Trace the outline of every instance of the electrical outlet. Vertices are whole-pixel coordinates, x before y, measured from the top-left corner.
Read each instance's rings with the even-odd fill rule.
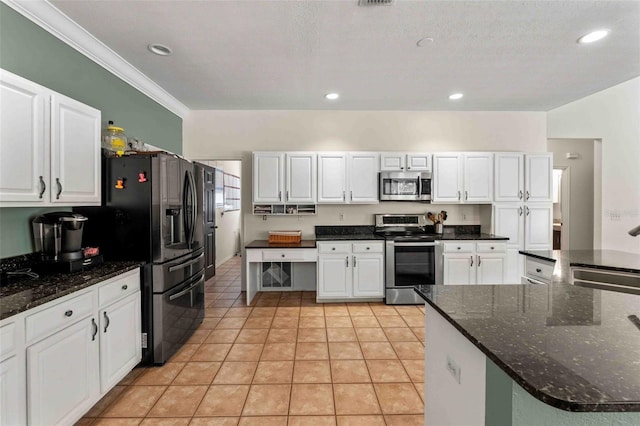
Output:
[[[344,221],[345,219],[345,214],[341,212],[339,214],[339,221]]]
[[[447,369],[454,378],[459,385],[461,382],[461,369],[459,366],[453,359],[450,355],[447,355],[447,362],[446,367]]]

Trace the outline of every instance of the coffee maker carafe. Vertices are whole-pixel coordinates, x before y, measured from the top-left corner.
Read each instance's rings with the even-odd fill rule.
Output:
[[[81,214],[69,212],[51,212],[36,217],[32,222],[36,252],[41,253],[42,260],[46,261],[63,262],[73,262],[84,258],[82,247],[82,235],[84,224],[88,219]]]

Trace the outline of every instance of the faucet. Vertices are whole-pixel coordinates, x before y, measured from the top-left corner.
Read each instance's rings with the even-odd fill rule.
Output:
[[[639,225],[629,230],[628,234],[634,237],[640,235],[640,225]]]

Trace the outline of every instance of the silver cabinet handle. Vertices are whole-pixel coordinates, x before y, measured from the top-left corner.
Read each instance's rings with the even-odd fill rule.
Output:
[[[284,258],[285,256],[285,254],[281,254],[281,257]]]
[[[518,212],[519,212],[519,216],[522,216],[523,214],[523,208],[521,207],[519,207]]]
[[[286,201],[289,201],[289,192],[287,189],[286,194]]]
[[[530,210],[528,206],[525,206],[526,211],[526,215],[529,216],[530,214]]]
[[[355,268],[357,265],[356,260],[356,256],[353,256],[353,267]]]
[[[350,191],[350,201],[354,200],[353,199],[353,191]]]
[[[334,251],[337,249],[334,247],[332,247],[332,250]]]
[[[59,178],[56,178],[56,183],[58,190],[56,195],[56,199],[59,199],[63,189]]]
[[[43,176],[39,176],[39,180],[41,188],[41,190],[39,194],[39,198],[42,199],[44,194],[46,190],[46,184],[43,178]]]
[[[469,191],[465,190],[465,200],[468,200],[468,192]]]
[[[526,194],[525,200],[529,200],[530,196],[530,194],[528,190],[527,189]]]
[[[92,337],[91,341],[95,341],[96,336],[98,332],[98,327],[94,318],[91,319],[92,323],[92,329],[93,327]]]
[[[173,272],[177,270],[183,269],[192,265],[204,258],[204,252],[197,257],[185,263],[169,267],[168,270],[169,272]]]
[[[540,268],[536,268],[536,272],[539,273],[543,272],[542,271],[542,269]]]
[[[478,254],[478,262],[477,266],[480,267],[481,265],[481,258]]]
[[[350,257],[346,256],[346,266],[348,269],[349,265],[349,258]]]
[[[346,191],[343,191],[343,198],[342,196],[343,201],[346,201]]]
[[[457,250],[461,250],[461,247],[457,247]]]
[[[496,248],[492,246],[492,247],[489,248],[492,250],[494,250]]]
[[[370,250],[370,247],[366,247],[366,250]]]
[[[122,290],[127,290],[128,288],[128,284],[127,286],[126,284],[122,286]]]
[[[458,201],[462,200],[461,199],[461,191],[458,191]]]
[[[279,201],[282,201],[282,191],[279,191],[279,197],[278,195]]]
[[[67,317],[71,317],[73,315],[73,311],[72,310],[69,310],[65,311],[64,315]]]
[[[524,191],[520,190],[518,191],[518,195],[519,193],[518,197],[521,201],[523,197],[523,192]]]
[[[103,314],[104,318],[106,323],[104,327],[104,333],[106,333],[108,328],[110,324],[110,320],[108,316],[106,311],[104,311]]]
[[[473,260],[473,256],[470,256],[471,264],[470,262],[470,267],[472,267],[474,263]]]

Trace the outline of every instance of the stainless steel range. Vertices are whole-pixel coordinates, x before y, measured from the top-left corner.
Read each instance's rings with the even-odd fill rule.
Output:
[[[413,290],[414,285],[436,285],[435,245],[440,236],[426,231],[427,218],[423,214],[377,214],[375,218],[375,233],[386,238],[385,284],[386,304],[422,304],[423,302]]]

